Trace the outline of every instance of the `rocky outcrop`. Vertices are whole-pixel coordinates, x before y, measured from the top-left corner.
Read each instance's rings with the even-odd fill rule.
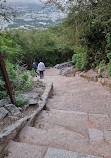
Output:
[[[11,103],[10,99],[4,99],[0,100],[0,107],[3,107],[4,105],[9,104]]]
[[[7,115],[12,116],[21,117],[21,113],[19,109],[13,104],[10,103],[10,100],[6,99],[2,99],[1,101],[0,99],[0,120],[4,119]]]
[[[8,110],[10,114],[14,116],[21,117],[21,113],[19,109],[13,104],[10,104],[3,106],[6,107],[4,108]]]
[[[85,79],[89,81],[93,81],[101,83],[102,85],[108,87],[110,90],[111,88],[111,78],[110,77],[104,78],[106,77],[101,78],[103,77],[99,78],[98,79],[98,74],[92,70],[89,71],[85,73],[85,72],[80,73],[79,76],[84,78]],[[106,68],[104,66],[103,69],[102,69],[98,72],[105,72],[103,73],[104,75],[102,76],[105,76],[106,72]]]
[[[97,82],[98,81],[97,74],[95,71],[91,70],[87,72],[82,72],[80,73],[80,77],[82,77],[88,80],[89,81],[93,81]]]
[[[58,69],[62,69],[64,67],[70,67],[72,65],[68,62],[66,62],[64,63],[55,65],[54,67]]]
[[[102,85],[107,87],[111,89],[111,79],[107,78],[98,78],[98,83],[99,81]]]
[[[5,118],[8,113],[8,111],[3,107],[1,107],[0,110],[0,120],[3,120],[1,119]]]
[[[75,76],[76,70],[75,72],[74,66],[70,67],[66,67],[61,69],[60,74],[60,75],[68,77],[72,77]]]

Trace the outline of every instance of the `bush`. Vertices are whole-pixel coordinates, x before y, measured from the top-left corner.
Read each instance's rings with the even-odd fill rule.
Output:
[[[111,61],[111,52],[107,53],[107,56],[110,61]]]
[[[6,62],[6,67],[10,82],[11,82],[12,89],[13,89],[15,93],[19,91],[19,92],[21,91],[25,91],[30,88],[32,87],[32,82],[29,78],[30,74],[30,72],[27,72],[26,68],[19,66],[18,64],[14,65],[9,62]],[[0,99],[2,99],[6,97],[7,97],[7,91],[5,86],[5,82],[4,82],[2,77],[0,74]]]
[[[111,77],[111,62],[109,62],[107,66],[108,70],[107,72],[109,77],[110,75]]]
[[[28,102],[28,98],[23,98],[25,99],[18,97],[16,97],[16,106],[19,107],[23,106],[24,105]]]
[[[87,65],[87,54],[85,53],[80,53],[78,54],[74,54],[72,58],[72,61],[76,68],[76,71],[82,71],[86,69]]]
[[[106,65],[105,62],[105,60],[102,60],[96,68],[96,71],[98,71],[98,69]]]

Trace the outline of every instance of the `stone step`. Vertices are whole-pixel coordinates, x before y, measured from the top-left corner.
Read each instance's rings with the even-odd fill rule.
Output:
[[[68,150],[63,150],[55,148],[49,148],[41,146],[36,146],[24,143],[22,143],[11,141],[8,147],[7,152],[8,150],[8,154],[7,158],[100,158],[102,157],[98,157],[90,155],[83,154],[75,152],[67,151]]]
[[[33,127],[27,127],[27,129],[24,133],[20,138],[20,142],[25,143],[27,143],[33,145],[44,146],[48,147],[55,148],[72,151],[72,152],[76,152],[90,155],[99,156],[101,157],[110,158],[110,148],[111,148],[110,144],[105,143],[100,141],[95,142],[95,138],[91,137],[92,141],[88,141],[90,140],[84,138],[83,135],[80,134],[69,130],[68,129],[58,128],[44,130],[42,129],[37,129]],[[94,132],[96,131],[91,131]]]
[[[95,99],[94,97],[91,98],[90,96],[88,99],[87,95],[83,97],[78,97],[77,95],[73,95],[67,96],[67,97],[63,95],[64,96],[58,96],[60,97],[56,96],[58,97],[55,96],[49,100],[47,105],[49,108],[50,109],[67,110],[77,111],[89,113],[98,114],[106,114],[111,116],[111,105],[110,107],[111,101],[111,97],[107,96],[109,97],[102,97],[102,96]]]
[[[85,138],[88,138],[89,132],[88,134],[88,129],[91,128],[95,128],[101,130],[109,130],[111,126],[111,119],[107,116],[109,115],[94,114],[90,114],[83,112],[74,111],[70,111],[60,110],[52,109],[49,111],[43,111],[40,117],[40,119],[36,120],[35,125],[36,128],[42,128],[42,129],[46,128],[46,124],[47,124],[49,129],[49,125],[55,125],[67,128],[70,130],[83,134]]]
[[[64,150],[53,148],[48,148],[48,150],[44,158],[101,158],[99,157],[89,155],[79,154],[81,153],[72,152]]]
[[[7,151],[8,151],[8,157],[6,158],[44,158],[44,156],[47,150],[47,147],[37,146],[32,145],[24,143],[22,143],[11,141],[9,144]]]
[[[87,125],[88,118],[87,113],[77,112],[72,111],[56,110],[52,109],[54,110],[48,111],[43,111],[43,112],[38,120],[36,120],[35,125],[36,128],[45,129],[47,130],[48,129],[61,128],[59,127],[63,128],[62,127],[70,131],[78,133],[82,135],[83,135],[84,138],[89,139],[89,135]]]

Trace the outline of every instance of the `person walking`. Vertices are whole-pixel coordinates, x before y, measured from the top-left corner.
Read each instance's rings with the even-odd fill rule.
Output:
[[[37,71],[37,66],[35,62],[34,61],[32,65],[34,72],[35,70],[36,76],[37,78],[37,73],[39,75]]]
[[[38,65],[38,67],[40,78],[41,79],[44,77],[45,65],[43,62],[40,62]]]

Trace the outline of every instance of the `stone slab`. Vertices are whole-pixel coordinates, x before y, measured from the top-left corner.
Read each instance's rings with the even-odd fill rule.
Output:
[[[19,109],[13,104],[8,104],[4,106],[10,113],[14,116],[20,117],[21,115],[21,113]]]
[[[38,93],[34,93],[30,92],[31,93],[27,93],[19,95],[19,97],[24,98],[30,98],[37,99],[38,97]]]
[[[8,113],[8,111],[3,107],[1,107],[0,110],[0,120],[2,120]]]
[[[2,107],[7,104],[11,103],[12,102],[8,99],[4,99],[0,100],[0,107]]]
[[[7,158],[43,158],[45,153],[47,149],[46,147],[36,146],[23,143],[20,143],[11,141],[8,147],[9,155]]]
[[[42,127],[46,127],[46,125],[48,125],[47,130],[51,124],[52,125],[68,128],[66,129],[69,129],[71,131],[76,132],[84,136],[84,138],[88,139],[89,138],[88,131],[88,127],[87,129],[86,124],[88,117],[86,113],[78,112],[71,111],[57,110],[51,109],[50,112],[44,111],[41,116],[43,117],[38,121],[35,123],[35,127],[38,128],[42,125]]]
[[[111,126],[111,121],[109,117],[107,116],[109,115],[97,114],[89,114],[88,127],[91,128],[95,128],[101,130],[109,130]]]
[[[98,141],[96,142],[100,141],[99,142],[103,141],[103,131],[96,129],[89,129],[89,137],[91,141]]]
[[[99,157],[88,155],[81,154],[74,152],[64,150],[52,148],[48,148],[48,150],[45,156],[45,158],[101,158]]]
[[[30,98],[29,99],[28,104],[30,105],[34,105],[38,104],[38,101],[36,99]]]

